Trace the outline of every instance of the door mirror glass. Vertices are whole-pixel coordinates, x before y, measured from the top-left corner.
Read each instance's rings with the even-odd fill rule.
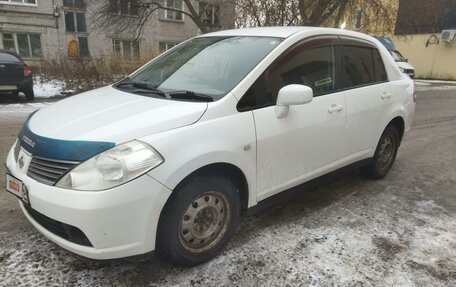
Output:
[[[300,105],[308,103],[312,101],[313,97],[313,91],[310,87],[303,85],[296,84],[292,84],[284,87],[279,90],[276,106],[276,110],[275,110],[277,118],[282,118],[287,116],[289,110],[289,106],[294,105]]]

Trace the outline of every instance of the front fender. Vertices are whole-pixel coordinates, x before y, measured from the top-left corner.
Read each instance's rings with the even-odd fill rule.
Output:
[[[216,163],[226,163],[231,164],[237,167],[243,172],[249,187],[249,207],[256,204],[256,197],[252,193],[256,192],[256,140],[253,116],[251,112],[237,113],[224,117],[201,121],[192,125],[180,128],[143,138],[141,140],[147,142],[163,155],[165,162],[147,174],[153,178],[172,190],[187,176],[197,170],[205,166]]]

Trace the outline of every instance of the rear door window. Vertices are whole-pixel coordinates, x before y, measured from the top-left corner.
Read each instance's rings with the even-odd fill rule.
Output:
[[[15,56],[8,53],[0,53],[0,62],[8,62],[19,63],[22,61],[16,57]]]
[[[348,88],[367,85],[370,84],[375,83],[375,76],[373,59],[372,54],[373,49],[364,47],[348,46],[341,46],[341,54],[342,70],[344,77],[344,88]]]
[[[377,83],[380,82],[384,82],[388,80],[387,75],[383,61],[380,54],[377,50],[373,50],[373,54],[375,70],[375,79]]]
[[[342,45],[341,48],[341,58],[343,81],[342,88],[352,88],[362,86],[370,85],[387,81],[387,74],[381,57],[377,49],[367,47]]]

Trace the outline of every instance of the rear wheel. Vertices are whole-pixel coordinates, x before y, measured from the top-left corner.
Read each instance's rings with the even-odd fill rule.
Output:
[[[234,233],[240,219],[240,201],[236,186],[231,180],[220,176],[211,176],[209,177],[196,177],[177,189],[168,202],[162,214],[157,232],[157,240],[156,247],[157,255],[177,265],[192,266],[208,260],[220,253]]]
[[[388,126],[383,133],[380,139],[378,144],[373,158],[371,163],[361,168],[361,172],[368,178],[379,179],[384,177],[388,172],[391,168],[394,162],[396,157],[399,144],[399,134],[397,130],[394,126]]]
[[[35,97],[34,93],[33,86],[29,87],[24,91],[25,96],[27,101],[33,101]]]

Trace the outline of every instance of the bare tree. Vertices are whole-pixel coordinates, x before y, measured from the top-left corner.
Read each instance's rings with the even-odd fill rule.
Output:
[[[94,11],[93,20],[94,24],[99,30],[107,32],[113,35],[135,35],[136,39],[140,37],[146,25],[150,24],[150,19],[156,15],[158,11],[165,11],[177,13],[185,15],[192,20],[202,33],[206,33],[210,31],[210,26],[206,21],[204,15],[200,15],[199,8],[202,1],[182,0],[187,8],[183,10],[178,8],[165,6],[164,1],[144,0],[122,0],[119,2],[116,0],[104,0],[100,1],[90,1],[90,5],[94,5],[91,10]],[[229,2],[234,5],[233,1],[220,1],[214,0],[210,3],[220,4],[218,2],[226,5]]]
[[[356,15],[356,10],[362,9],[364,17],[359,31],[370,33],[386,33],[394,30],[398,1],[378,0],[266,0],[262,1],[258,0],[237,0],[236,14],[237,16],[236,23],[237,27],[268,26],[287,26],[294,25],[317,26],[340,27],[341,22],[349,23],[348,27],[354,23]]]

